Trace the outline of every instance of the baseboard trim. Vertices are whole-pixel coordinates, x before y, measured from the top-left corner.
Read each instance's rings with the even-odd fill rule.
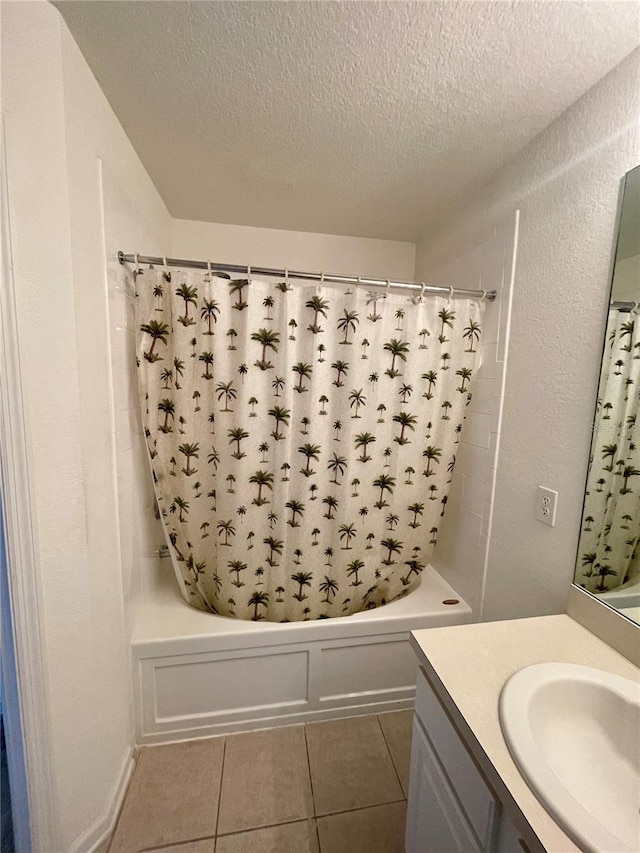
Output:
[[[413,709],[415,704],[415,689],[402,692],[408,694],[400,698],[389,699],[368,703],[302,711],[284,715],[277,715],[239,720],[226,720],[217,724],[210,723],[200,726],[189,723],[182,728],[178,727],[166,731],[149,733],[141,736],[140,741],[141,745],[159,745],[189,740],[200,739],[252,731],[290,726],[322,721],[382,713],[409,709]]]
[[[123,760],[118,778],[110,796],[110,804],[107,810],[71,847],[69,853],[105,853],[111,836],[115,828],[116,823],[135,763],[134,750],[132,746],[128,751]]]

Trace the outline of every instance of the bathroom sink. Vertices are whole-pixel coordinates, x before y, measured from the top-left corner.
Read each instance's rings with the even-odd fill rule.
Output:
[[[499,707],[501,727],[512,757],[527,783],[548,812],[581,849],[590,853],[638,853],[640,849],[640,684],[626,678],[584,666],[556,663],[545,663],[527,667],[514,674],[503,686]]]

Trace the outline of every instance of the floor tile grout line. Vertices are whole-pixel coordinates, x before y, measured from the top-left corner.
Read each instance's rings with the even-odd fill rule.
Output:
[[[130,790],[132,782],[142,754],[143,747],[134,746],[132,752],[132,767],[127,784],[125,792],[119,807],[113,829],[110,835],[105,853],[111,853],[114,839],[115,839],[120,822]]]
[[[369,719],[374,719],[380,733],[383,746],[382,754],[386,756],[392,769],[392,776],[389,778],[395,778],[398,787],[396,795],[393,795],[393,799],[375,802],[371,802],[365,805],[361,804],[354,805],[350,808],[339,809],[335,811],[331,810],[325,814],[320,814],[314,799],[314,811],[317,820],[332,814],[339,814],[379,805],[384,805],[390,802],[399,802],[406,799],[406,795],[403,787],[381,724],[377,713],[360,715],[350,718],[340,718],[343,719],[350,719],[354,721],[363,721]],[[342,721],[340,720],[329,720],[310,724],[314,726],[330,725]]]
[[[382,802],[374,803],[362,806],[358,806],[352,809],[347,809],[340,811],[330,812],[326,814],[319,815],[315,818],[318,821],[325,818],[340,815],[349,814],[350,812],[354,812],[366,810],[399,803],[406,802],[406,797],[402,796],[401,798]]]
[[[229,838],[235,835],[245,835],[250,832],[259,832],[264,829],[276,829],[280,826],[291,826],[297,823],[306,823],[313,822],[318,828],[318,822],[324,818],[329,817],[335,817],[353,812],[362,812],[380,808],[387,806],[394,806],[407,801],[405,796],[398,800],[392,800],[382,803],[372,803],[367,806],[359,806],[354,809],[344,809],[344,811],[332,812],[314,817],[302,818],[297,818],[294,820],[284,820],[277,823],[271,823],[260,826],[254,826],[243,829],[237,829],[232,832],[219,833],[215,838]],[[172,842],[164,847],[171,847],[177,844],[189,844],[199,841],[204,841],[215,836],[208,835],[203,838],[194,838],[187,841]],[[164,848],[149,847],[140,853],[147,853],[156,849],[161,850]]]
[[[257,831],[276,828],[280,826],[287,826],[299,823],[305,823],[316,819],[312,817],[307,818],[296,818],[296,819],[269,824],[246,828],[224,833],[217,834],[215,838],[225,838]]]
[[[378,725],[403,798],[364,805],[359,805],[353,808],[332,811],[318,816],[314,790],[306,722],[302,724],[306,761],[311,797],[312,815],[258,827],[248,827],[221,834],[219,828],[226,757],[227,735],[223,736],[223,747],[216,815],[215,834],[172,842],[151,848],[140,848],[141,853],[145,851],[160,850],[184,843],[190,843],[226,837],[243,833],[314,820],[318,846],[320,850],[319,819],[406,801],[406,796],[391,749],[378,714],[357,715],[357,719],[368,716],[375,717]],[[107,853],[112,853],[114,841],[121,823],[121,819],[126,805],[135,773],[139,768],[139,763],[144,747],[140,747],[135,750],[133,757],[133,767],[127,788],[117,815],[113,830],[108,841]]]
[[[304,813],[297,816],[281,819],[273,823],[254,826],[250,825],[238,827],[221,832],[219,823],[220,819],[223,788],[221,784],[217,827],[216,825],[216,838],[221,838],[246,832],[303,822],[315,819],[314,806],[309,760],[306,746],[305,723],[298,723],[290,726],[273,727],[269,730],[257,730],[255,734],[269,731],[276,732],[284,732],[288,730],[302,730],[301,735],[304,743],[298,745],[304,749],[297,749],[298,755],[296,765],[303,773],[306,766],[309,783],[307,789],[304,806]],[[241,732],[228,736],[242,738],[255,732]],[[223,776],[227,768],[226,745],[225,741],[225,747],[223,769]]]
[[[224,736],[222,760],[221,764],[220,777],[217,808],[216,812],[215,833],[216,837],[217,837],[219,825],[223,788],[224,770],[225,767],[226,751],[228,737]]]
[[[219,833],[214,837],[223,838],[263,830],[276,828],[280,826],[285,826],[313,821],[317,824],[319,820],[327,817],[331,817],[374,808],[406,802],[406,798],[404,797],[380,803],[375,803],[344,810],[306,818],[298,818],[291,820],[276,823],[244,828],[225,833]],[[186,842],[182,841],[178,842],[172,842],[173,845],[178,844],[189,843],[193,841],[204,840],[213,836],[206,836],[205,839],[190,839]],[[154,848],[147,848],[147,851],[156,849]]]
[[[293,820],[283,821],[276,823],[241,829],[226,833],[218,834],[214,837],[217,839],[223,839],[264,830],[275,829],[282,826],[291,826],[297,824],[317,823],[316,817],[308,817],[306,818],[297,818]],[[145,851],[141,851],[141,853],[149,853],[149,850],[153,851],[156,848],[150,848]],[[204,839],[195,839],[192,841],[206,840],[212,836],[208,836]],[[190,842],[176,842],[180,844],[187,843],[192,843]]]
[[[316,812],[316,807],[311,766],[309,751],[309,747],[307,739],[307,725],[304,723],[303,729],[303,733],[305,745],[305,752],[307,760],[307,764],[311,793],[311,802],[313,813],[313,818],[317,817]]]
[[[160,851],[188,844],[194,844],[203,841],[211,840],[215,842],[217,836],[213,835],[208,835],[195,838],[191,838],[183,840],[169,842],[165,844],[157,845],[151,848],[142,848],[137,853],[155,853],[156,850]]]
[[[114,829],[109,840],[109,845],[104,853],[111,853],[113,841],[115,837],[130,789],[134,774],[138,766],[143,750],[148,749],[161,748],[172,744],[160,744],[151,746],[135,747],[134,764],[125,795],[122,802]],[[136,853],[149,853],[149,851],[161,850],[173,847],[177,845],[189,844],[211,839],[215,841],[216,835],[210,835],[171,841],[166,844],[155,845],[153,848],[144,847],[140,848]],[[220,785],[218,801],[218,818],[221,797],[222,777],[222,768],[224,764],[224,758],[226,747],[227,736],[221,736],[223,741],[223,757],[220,775]],[[180,743],[189,743],[188,739]],[[216,821],[216,832],[217,830],[217,819]]]
[[[375,715],[382,734],[383,739],[386,747],[398,782],[402,793],[406,797],[405,791],[397,769],[393,754],[390,747],[385,734],[384,729],[379,719],[380,715]]]

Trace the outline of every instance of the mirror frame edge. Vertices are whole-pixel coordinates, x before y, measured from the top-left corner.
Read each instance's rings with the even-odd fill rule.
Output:
[[[593,413],[591,438],[585,475],[580,520],[576,544],[573,574],[570,586],[567,607],[567,613],[578,621],[585,624],[570,612],[572,599],[577,602],[576,594],[581,593],[589,599],[607,608],[609,612],[622,618],[627,623],[635,628],[640,630],[640,625],[622,612],[575,581],[578,568],[582,519],[584,515],[586,500],[586,491],[590,468],[589,458],[591,454],[591,446],[593,442],[593,427],[597,410],[597,402],[600,386],[602,365],[606,344],[606,323],[613,290],[614,276],[620,238],[620,230],[625,192],[629,173],[640,166],[640,163],[625,172],[620,179],[619,184],[615,220],[615,226],[613,245],[609,266],[609,272],[607,292],[608,298],[605,304],[605,310],[601,322],[603,328],[600,361],[600,370],[597,380],[592,409]],[[633,662],[640,667],[640,650],[638,660]],[[617,647],[614,642],[608,644]]]

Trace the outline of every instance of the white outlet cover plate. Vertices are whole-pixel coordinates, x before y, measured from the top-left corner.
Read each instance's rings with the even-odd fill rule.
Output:
[[[558,496],[558,492],[545,487],[539,486],[536,498],[536,518],[543,523],[554,528],[555,525]]]

